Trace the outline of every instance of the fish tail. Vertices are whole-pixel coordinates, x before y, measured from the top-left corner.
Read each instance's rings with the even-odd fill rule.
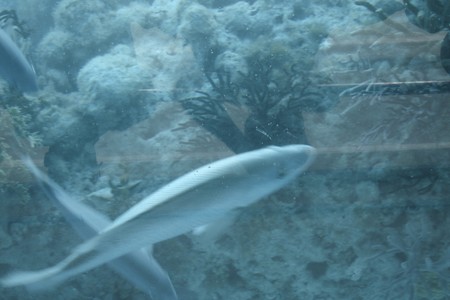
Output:
[[[71,254],[65,259],[59,263],[51,267],[34,271],[14,271],[1,278],[0,279],[0,286],[7,287],[11,287],[23,285],[24,286],[31,290],[42,290],[50,288],[58,284],[77,273],[71,269],[71,265],[79,256],[81,254],[76,252]]]
[[[14,271],[8,274],[0,279],[0,285],[4,287],[12,287],[17,286],[24,285],[33,290],[45,289],[57,283],[54,279],[55,275],[60,272],[60,268],[58,266],[54,266],[49,268],[37,271]]]

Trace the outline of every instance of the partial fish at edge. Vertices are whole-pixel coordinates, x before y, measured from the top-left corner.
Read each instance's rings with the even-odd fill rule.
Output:
[[[8,83],[16,87],[23,92],[34,92],[38,90],[37,80],[35,71],[31,64],[27,60],[21,51],[6,32],[0,28],[0,76],[4,78]]]

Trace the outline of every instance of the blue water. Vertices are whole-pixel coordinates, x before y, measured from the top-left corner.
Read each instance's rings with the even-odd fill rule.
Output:
[[[437,300],[450,299],[449,205],[450,175],[450,107],[448,103],[450,44],[447,34],[450,20],[450,2],[446,0],[375,1],[197,0],[135,1],[20,0],[0,2],[0,26],[12,41],[0,40],[0,279],[15,270],[39,270],[53,266],[66,257],[86,236],[79,237],[62,209],[52,202],[52,191],[31,174],[20,158],[26,155],[73,200],[112,220],[159,188],[194,169],[217,160],[272,145],[306,144],[315,147],[319,153],[311,167],[283,189],[233,214],[234,218],[214,236],[188,233],[153,245],[153,256],[169,279],[159,284],[149,281],[149,290],[168,289],[171,283],[179,299],[287,300],[294,299],[428,299]],[[153,299],[141,287],[103,265],[36,293],[23,286],[0,288],[0,299]],[[242,192],[242,199],[255,188],[250,186]],[[39,90],[27,89],[35,79]]]

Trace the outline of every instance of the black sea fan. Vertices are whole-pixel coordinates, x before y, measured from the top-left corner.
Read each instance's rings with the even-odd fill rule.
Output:
[[[205,74],[211,86],[211,92],[198,92],[199,96],[182,100],[182,104],[199,124],[208,130],[221,140],[232,150],[237,153],[259,148],[269,145],[282,145],[307,142],[302,113],[304,111],[313,111],[322,110],[328,106],[328,98],[316,88],[318,80],[306,73],[298,72],[294,66],[289,70],[275,67],[271,64],[254,61],[250,66],[248,73],[240,73],[233,76],[226,72],[217,71]],[[237,78],[235,83],[230,78]]]

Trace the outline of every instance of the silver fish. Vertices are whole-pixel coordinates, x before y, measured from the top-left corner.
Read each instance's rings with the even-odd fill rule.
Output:
[[[36,74],[33,67],[27,60],[21,51],[6,32],[0,28],[0,76],[4,78],[8,83],[16,87],[23,92],[34,92],[38,90]]]
[[[74,248],[70,255],[59,263],[46,269],[35,271],[16,271],[0,279],[0,284],[5,287],[21,285],[40,284],[50,285],[58,283],[70,277],[89,270],[132,251],[188,232],[194,229],[220,220],[237,209],[247,206],[278,190],[293,180],[311,165],[316,155],[315,149],[305,145],[290,145],[279,147],[273,146],[232,156],[201,167],[182,176],[166,185],[144,199],[117,218],[113,223],[94,237]]]
[[[147,249],[139,249],[109,262],[108,265],[137,288],[146,293],[150,294],[152,299],[173,300],[177,300],[178,298],[169,277],[150,253]],[[22,161],[37,179],[40,186],[47,196],[61,212],[66,219],[82,238],[86,239],[91,238],[96,235],[103,229],[111,224],[109,218],[92,208],[79,201],[75,200],[64,191],[60,186],[39,170],[29,157],[23,157]],[[34,288],[42,290],[45,286],[39,285]]]

